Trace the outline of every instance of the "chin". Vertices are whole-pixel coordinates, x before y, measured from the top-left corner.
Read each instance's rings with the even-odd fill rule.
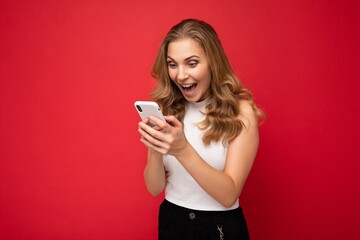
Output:
[[[193,97],[189,98],[184,96],[184,99],[185,97],[186,101],[191,102],[197,102],[201,101],[199,97]]]

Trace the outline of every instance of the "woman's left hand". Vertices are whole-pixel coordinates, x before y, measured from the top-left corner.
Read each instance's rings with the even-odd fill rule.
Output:
[[[139,131],[142,136],[141,140],[147,147],[165,155],[172,155],[175,157],[181,154],[186,148],[189,144],[184,134],[183,128],[183,124],[177,119],[173,116],[165,116],[166,122],[156,117],[150,116],[149,118],[139,123]],[[145,123],[150,120],[156,123],[156,127],[151,127]]]

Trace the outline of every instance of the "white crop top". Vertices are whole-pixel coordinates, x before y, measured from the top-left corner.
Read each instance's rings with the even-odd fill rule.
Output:
[[[177,205],[191,209],[213,211],[221,211],[238,208],[239,204],[238,200],[231,208],[226,208],[219,203],[203,190],[193,178],[177,160],[176,158],[170,155],[163,155],[163,161],[167,174],[167,182],[165,190],[165,198],[169,201]],[[228,146],[224,146],[221,141],[216,143],[212,142],[210,145],[206,146],[203,144],[202,139],[203,132],[197,126],[198,123],[205,119],[205,107],[208,103],[208,99],[197,103],[188,103],[186,106],[186,110],[183,123],[184,125],[184,132],[187,139],[200,156],[210,165],[216,169],[222,171],[224,170]]]

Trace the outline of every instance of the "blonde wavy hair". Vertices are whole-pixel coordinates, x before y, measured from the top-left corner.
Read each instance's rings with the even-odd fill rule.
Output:
[[[199,129],[205,131],[202,139],[205,145],[207,145],[214,141],[230,142],[239,135],[245,124],[237,118],[240,113],[239,106],[239,100],[247,100],[260,118],[264,119],[264,114],[255,104],[251,93],[247,88],[243,87],[233,71],[220,41],[213,27],[206,22],[194,19],[186,19],[171,28],[162,42],[152,69],[151,74],[157,81],[157,86],[151,94],[151,96],[160,106],[165,115],[173,115],[180,121],[182,121],[185,113],[185,107],[186,101],[181,92],[175,84],[170,78],[168,72],[167,51],[170,43],[176,40],[189,38],[198,42],[204,50],[210,66],[211,75],[210,94],[210,104],[206,105],[205,119],[198,124]]]

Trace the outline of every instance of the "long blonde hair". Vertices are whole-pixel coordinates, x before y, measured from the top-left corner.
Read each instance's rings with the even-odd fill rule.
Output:
[[[254,110],[260,118],[264,118],[262,111],[255,106],[252,95],[248,89],[241,86],[240,82],[233,71],[220,41],[213,27],[207,23],[196,19],[186,19],[171,28],[164,39],[161,45],[152,69],[151,74],[158,82],[157,86],[151,95],[154,100],[159,103],[164,115],[174,115],[178,120],[182,121],[185,113],[185,107],[186,101],[181,92],[175,84],[170,78],[168,73],[167,52],[169,44],[175,40],[189,38],[195,40],[201,45],[205,52],[209,63],[212,77],[210,88],[210,103],[206,107],[206,116],[204,120],[199,123],[198,127],[205,131],[202,141],[207,145],[214,141],[218,141],[229,142],[239,135],[243,128],[244,124],[238,118],[239,112],[239,100],[243,99],[248,101]]]

